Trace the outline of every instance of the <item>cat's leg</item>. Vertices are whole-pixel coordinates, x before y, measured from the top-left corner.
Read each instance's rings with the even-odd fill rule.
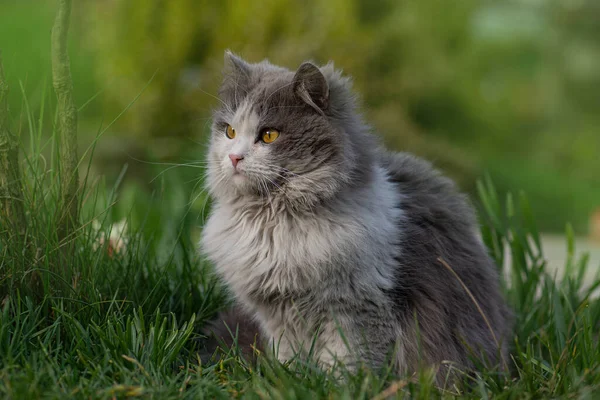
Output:
[[[280,321],[264,319],[262,321],[263,332],[268,339],[268,345],[267,349],[269,353],[283,363],[291,360],[302,350],[302,346],[298,344],[298,340],[292,335],[291,330],[285,329],[284,324]]]
[[[298,355],[305,357],[312,353],[313,360],[326,369],[333,367],[337,362],[341,362],[349,368],[353,369],[359,358],[357,355],[352,354],[348,341],[342,333],[335,327],[333,323],[328,323],[321,330],[307,332],[299,338],[290,334],[286,334],[286,330],[281,330],[274,333],[269,342],[269,348],[280,362],[286,362],[294,358]]]
[[[280,335],[276,336],[273,336],[270,341],[270,349],[278,360],[283,363],[293,359],[297,352],[295,348],[285,335]]]
[[[361,358],[357,351],[357,347],[352,345],[353,341],[353,333],[346,327],[342,327],[339,323],[332,321],[325,323],[319,333],[317,340],[314,341],[317,348],[315,349],[318,362],[325,368],[332,368],[336,363],[340,363],[351,371],[355,370]]]

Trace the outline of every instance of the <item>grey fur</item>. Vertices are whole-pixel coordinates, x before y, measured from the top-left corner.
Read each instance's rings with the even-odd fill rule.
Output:
[[[320,68],[306,62],[295,72],[267,63],[249,64],[228,52],[225,78],[220,93],[222,104],[214,113],[207,184],[215,204],[203,233],[201,247],[233,292],[242,309],[259,323],[264,337],[277,345],[279,359],[287,360],[297,352],[306,352],[316,334],[314,353],[325,365],[340,360],[351,366],[360,361],[380,367],[393,349],[400,372],[414,372],[422,361],[433,366],[449,360],[469,369],[475,365],[471,356],[497,366],[506,353],[510,331],[510,314],[499,291],[497,271],[478,236],[476,218],[466,197],[458,193],[453,182],[437,173],[428,163],[407,154],[387,152],[360,118],[349,80],[330,64]],[[270,145],[260,142],[259,133],[264,128],[277,128],[282,135]],[[443,259],[464,282],[487,318],[487,323],[462,285],[438,259]],[[236,175],[227,155],[231,152],[244,154]],[[227,123],[238,132],[234,141],[224,136]]]
[[[207,338],[203,342],[203,351],[199,352],[203,363],[208,363],[214,355],[218,357],[222,355],[216,351],[222,347],[223,352],[229,349],[236,345],[241,354],[248,359],[254,359],[257,352],[264,351],[260,330],[255,320],[247,313],[240,308],[235,306],[229,310],[220,313],[218,319],[208,324],[203,330]]]

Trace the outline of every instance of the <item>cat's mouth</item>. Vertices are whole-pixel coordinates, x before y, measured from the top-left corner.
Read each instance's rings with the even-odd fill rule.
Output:
[[[248,174],[241,170],[240,169],[234,168],[231,172],[230,179],[233,184],[239,188],[240,188],[249,184],[249,178]]]
[[[232,170],[229,178],[231,183],[236,189],[245,194],[250,195],[263,196],[272,194],[281,191],[289,179],[290,178],[279,176],[264,176],[255,174],[253,171],[245,171],[242,169]]]
[[[244,182],[247,178],[244,174],[238,171],[232,173],[231,179],[232,179],[234,183],[240,183]]]
[[[255,187],[260,185],[256,176],[251,171],[247,171],[242,168],[237,167],[231,170],[229,174],[229,180],[230,184],[243,193],[251,193],[255,191]]]

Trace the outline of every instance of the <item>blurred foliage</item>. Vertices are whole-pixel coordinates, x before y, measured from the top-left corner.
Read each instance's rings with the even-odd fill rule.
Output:
[[[76,95],[80,105],[99,92],[83,112],[82,121],[90,143],[102,119],[111,120],[142,94],[99,143],[94,167],[115,177],[124,163],[130,163],[129,173],[144,187],[156,171],[132,158],[178,162],[199,158],[200,149],[189,142],[205,136],[220,77],[224,50],[228,48],[253,62],[268,58],[271,62],[293,68],[308,58],[323,64],[330,60],[352,77],[364,103],[366,116],[391,148],[411,151],[428,158],[452,176],[465,190],[474,191],[473,181],[485,171],[490,172],[502,191],[527,189],[543,229],[561,230],[568,219],[583,233],[592,210],[600,206],[600,114],[600,3],[596,0],[462,0],[456,3],[445,0],[353,0],[309,1],[271,0],[251,2],[240,0],[81,0],[73,10],[76,14],[71,48]],[[36,47],[46,39],[51,20],[44,10],[52,1],[25,0],[18,3],[0,0],[0,48],[4,48],[8,79],[43,75],[47,57]],[[13,107],[20,103],[13,90]],[[34,2],[45,6],[32,9]],[[14,65],[7,60],[14,55]]]
[[[294,68],[307,58],[323,63],[331,60],[353,76],[358,90],[381,131],[390,133],[386,136],[391,145],[420,149],[459,169],[458,179],[470,173],[472,166],[458,148],[448,153],[448,146],[444,141],[435,139],[429,144],[424,141],[415,122],[420,122],[406,112],[451,83],[468,34],[466,21],[473,6],[470,0],[452,8],[452,17],[437,21],[430,19],[431,12],[443,5],[441,1],[419,3],[415,2],[369,1],[292,2],[283,0],[250,3],[242,0],[223,2],[182,0],[172,1],[117,0],[109,2],[91,2],[89,14],[95,22],[88,31],[92,46],[97,48],[101,61],[96,68],[100,81],[115,81],[105,93],[106,106],[112,106],[114,112],[126,105],[155,73],[153,83],[135,107],[139,112],[129,113],[128,128],[139,134],[154,138],[185,136],[216,102],[213,97],[218,85],[224,49],[229,48],[254,62],[268,57],[272,62]]]

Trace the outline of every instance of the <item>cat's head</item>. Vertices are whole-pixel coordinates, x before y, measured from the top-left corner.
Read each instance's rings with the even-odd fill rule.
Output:
[[[354,100],[348,79],[344,77],[329,64],[321,68],[306,61],[295,72],[265,62],[251,64],[226,51],[224,80],[219,92],[220,106],[214,112],[208,160],[209,164],[207,184],[213,196],[222,201],[278,202],[293,207],[311,207],[334,196],[345,187],[365,180],[368,173],[370,138],[354,109]]]

